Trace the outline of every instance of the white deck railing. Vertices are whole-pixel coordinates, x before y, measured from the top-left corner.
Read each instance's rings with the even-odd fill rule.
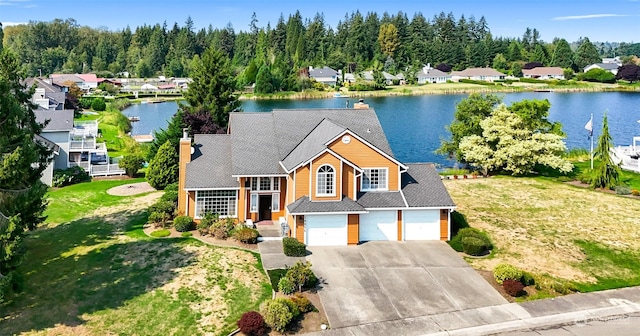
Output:
[[[103,164],[95,165],[88,162],[70,162],[69,165],[70,167],[79,166],[83,168],[91,176],[102,176],[119,175],[123,175],[126,173],[124,169],[120,168],[118,164]]]

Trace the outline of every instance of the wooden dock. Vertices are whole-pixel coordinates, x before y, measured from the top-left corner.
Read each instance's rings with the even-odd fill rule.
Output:
[[[150,134],[146,134],[148,135],[136,135],[132,136],[135,141],[139,143],[146,143],[153,142],[154,139],[152,135]]]

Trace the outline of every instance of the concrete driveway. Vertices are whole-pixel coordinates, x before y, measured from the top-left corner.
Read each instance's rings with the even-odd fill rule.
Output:
[[[397,320],[509,303],[498,293],[453,250],[445,242],[435,241],[432,242],[369,242],[358,246],[338,247],[307,247],[313,253],[306,257],[311,261],[313,269],[317,276],[322,279],[321,288],[318,292],[332,329],[377,322]]]

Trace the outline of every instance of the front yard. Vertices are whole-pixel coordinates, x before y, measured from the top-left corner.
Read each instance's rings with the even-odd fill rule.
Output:
[[[467,259],[475,269],[492,270],[499,263],[512,264],[541,278],[547,277],[568,280],[580,291],[589,291],[640,285],[640,200],[576,187],[548,179],[499,177],[487,179],[445,180],[445,184],[458,207],[458,211],[464,215],[471,226],[488,232],[494,242],[495,248],[489,258]]]
[[[239,249],[212,247],[190,238],[152,239],[142,233],[142,226],[146,221],[145,209],[160,196],[158,192],[126,197],[108,196],[105,191],[111,187],[136,180],[90,182],[55,190],[49,193],[50,202],[48,226],[33,232],[26,241],[28,252],[21,267],[24,277],[24,290],[4,306],[0,306],[0,334],[45,335],[105,335],[109,334],[130,335],[225,335],[236,328],[235,324],[241,314],[249,310],[257,310],[260,302],[271,296],[271,286],[257,254]]]

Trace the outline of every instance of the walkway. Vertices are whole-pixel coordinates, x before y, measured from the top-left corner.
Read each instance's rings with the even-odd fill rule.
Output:
[[[580,293],[549,299],[520,303],[511,303],[447,313],[437,314],[405,319],[373,323],[312,333],[308,335],[326,336],[385,335],[393,334],[404,335],[490,335],[501,333],[516,335],[515,331],[527,331],[560,325],[577,325],[581,324],[590,325],[592,321],[615,320],[623,321],[629,315],[634,316],[640,312],[640,287],[625,288],[584,294]],[[558,333],[555,335],[572,335]]]
[[[284,269],[292,266],[298,261],[305,261],[305,257],[291,257],[284,255],[283,249],[282,240],[267,240],[262,242],[258,243],[258,247],[261,255],[262,261],[263,266],[265,270],[280,269]]]

